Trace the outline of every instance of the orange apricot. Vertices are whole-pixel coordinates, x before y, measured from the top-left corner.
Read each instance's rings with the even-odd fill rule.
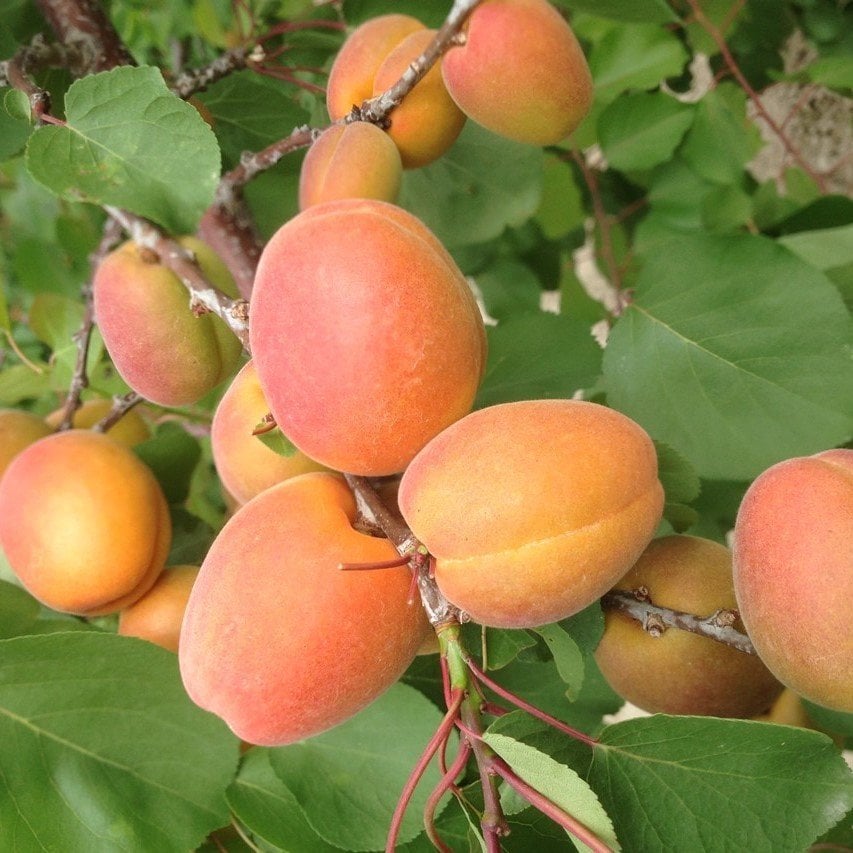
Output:
[[[81,429],[52,434],[27,447],[12,463],[0,483],[0,542],[14,574],[36,599],[55,610],[89,616],[118,611],[131,604],[151,588],[163,568],[171,542],[171,522],[165,498],[151,471],[127,448],[101,434]]]
[[[415,168],[429,164],[444,154],[452,145],[465,125],[465,116],[448,93],[442,78],[440,65],[436,64],[427,73],[389,114],[390,125],[388,134],[399,150],[404,169]],[[434,38],[435,30],[422,29],[410,34],[391,51],[377,71],[372,93],[377,96],[393,85]]]
[[[132,447],[151,438],[151,431],[147,423],[137,409],[131,409],[122,416],[106,433],[112,439],[128,447]],[[86,401],[75,411],[72,420],[72,427],[76,429],[90,429],[110,412],[112,404],[110,400],[100,398]],[[59,409],[48,415],[45,419],[46,423],[54,429],[58,427],[62,420],[63,410]]]
[[[330,70],[327,85],[327,108],[331,119],[335,121],[349,114],[353,106],[357,107],[373,96],[376,72],[389,53],[409,34],[426,28],[420,21],[413,17],[401,14],[389,14],[370,19],[355,29],[340,49]]]
[[[245,503],[262,491],[288,478],[313,471],[325,470],[323,466],[297,451],[291,456],[284,456],[269,448],[253,433],[254,429],[270,411],[251,360],[238,373],[217,406],[211,426],[211,443],[215,467],[226,492],[239,504]]]
[[[236,366],[241,350],[239,341],[221,320],[213,314],[193,316],[188,293],[174,273],[160,263],[156,255],[129,241],[107,256],[98,267],[93,280],[95,315],[107,349],[118,372],[131,388],[150,401],[167,406],[185,405],[195,402],[229,375]],[[178,241],[193,252],[206,278],[233,298],[238,295],[233,280],[224,264],[206,244],[193,237],[183,237]]]
[[[250,337],[255,367],[272,414],[287,437],[308,456],[336,470],[371,476],[398,473],[431,438],[471,409],[485,364],[485,333],[477,305],[460,270],[432,233],[416,217],[397,207],[377,200],[340,200],[310,207],[284,225],[270,240],[261,257],[256,276],[250,321]]]
[[[0,477],[14,458],[24,449],[39,439],[49,435],[52,431],[50,426],[37,416],[26,411],[10,409],[1,409],[0,414]]]
[[[749,487],[739,508],[734,531],[734,583],[739,612],[760,657],[780,681],[812,702],[841,711],[853,712],[853,503],[853,450],[839,449],[782,461],[764,471]]]
[[[318,137],[309,150],[302,164],[299,186],[299,207],[304,209],[315,204],[342,198],[371,198],[394,202],[399,194],[402,174],[402,165],[397,147],[388,135],[378,127],[366,122],[354,122],[349,124],[331,126]]]
[[[605,632],[595,652],[596,662],[612,688],[629,702],[648,712],[747,718],[768,710],[783,688],[757,656],[744,653],[708,638],[675,628],[668,629],[659,636],[651,636],[639,623],[621,611],[605,610]],[[651,604],[701,616],[710,616],[719,610],[733,610],[736,605],[732,583],[732,560],[730,550],[711,540],[690,536],[668,536],[652,542],[631,569],[615,586],[616,590],[631,591],[642,587],[648,590]]]
[[[169,568],[160,574],[156,582],[148,592],[120,613],[117,634],[138,637],[177,653],[181,627],[189,596],[199,571],[197,566],[181,565]]]
[[[537,400],[497,405],[474,412],[443,431],[418,454],[405,471],[399,489],[399,507],[410,528],[436,559],[435,580],[446,597],[478,623],[498,627],[531,627],[556,621],[579,611],[603,594],[628,570],[650,540],[661,517],[664,493],[657,477],[657,461],[653,443],[639,425],[617,411],[593,403],[564,400]]]
[[[557,144],[572,132],[589,111],[593,95],[592,79],[585,57],[573,32],[561,14],[545,0],[488,0],[474,9],[466,25],[464,43],[451,49],[443,56],[441,65],[444,81],[451,97],[468,117],[490,130],[510,139],[538,145]]]
[[[394,558],[397,552],[388,541],[355,530],[356,504],[341,478],[324,472],[299,476],[266,490],[244,506],[226,523],[204,560],[186,610],[179,646],[180,671],[188,694],[198,705],[222,717],[240,739],[260,745],[280,745],[304,739],[341,723],[374,700],[403,674],[430,629],[419,601],[409,603],[411,573],[406,567],[373,571],[340,571],[341,562],[376,562]]]

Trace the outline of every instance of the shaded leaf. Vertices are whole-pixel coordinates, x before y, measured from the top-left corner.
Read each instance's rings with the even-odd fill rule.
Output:
[[[560,625],[555,623],[531,629],[542,638],[548,647],[560,677],[567,686],[566,694],[572,700],[576,699],[583,683],[585,670],[584,659],[580,649],[573,639]]]

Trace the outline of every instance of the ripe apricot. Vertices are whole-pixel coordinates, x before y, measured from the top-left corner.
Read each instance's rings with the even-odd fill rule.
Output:
[[[397,556],[389,541],[364,534],[352,528],[356,515],[355,500],[341,479],[329,473],[305,474],[270,488],[239,509],[220,532],[205,559],[189,600],[180,639],[179,660],[184,685],[194,702],[224,719],[240,739],[260,745],[278,745],[304,739],[341,723],[374,700],[397,680],[412,660],[430,628],[419,602],[408,603],[411,574],[407,568],[346,572],[337,567],[342,562],[377,562]]]
[[[297,451],[291,457],[281,455],[268,447],[252,432],[269,410],[253,365],[250,360],[238,373],[217,406],[211,426],[211,443],[215,467],[225,489],[238,504],[243,504],[265,489],[288,478],[313,471],[325,470],[323,466]]]
[[[349,114],[351,110],[373,96],[376,72],[394,47],[411,33],[425,28],[424,24],[412,16],[400,14],[389,14],[372,18],[355,29],[340,49],[329,72],[326,97],[330,118],[335,121]]]
[[[672,627],[656,638],[643,629],[642,625],[620,611],[606,610],[605,631],[595,653],[596,662],[612,688],[628,701],[649,712],[747,718],[768,710],[783,688],[757,656],[746,654],[716,641]],[[732,610],[736,606],[732,581],[731,551],[718,543],[694,536],[668,536],[652,542],[629,572],[615,586],[616,590],[632,591],[644,587],[655,605],[701,616],[710,616],[719,610]]]
[[[657,477],[657,458],[650,437],[635,423],[617,411],[593,403],[564,400],[538,400],[497,405],[474,412],[443,431],[419,453],[405,471],[399,489],[399,507],[410,528],[436,558],[435,581],[447,598],[481,624],[498,627],[530,627],[556,621],[579,611],[603,594],[628,570],[650,540],[661,517],[664,493]]]
[[[164,565],[171,541],[171,524],[166,500],[153,474],[130,450],[102,434],[80,430],[52,434],[27,447],[12,463],[0,483],[0,541],[14,573],[35,598],[55,610],[89,616],[113,612],[128,606],[151,588]]]
[[[132,447],[151,438],[151,431],[146,422],[137,409],[131,409],[122,416],[106,433],[112,439],[128,447]],[[89,429],[103,419],[111,409],[111,401],[101,398],[86,401],[75,411],[72,420],[72,427],[78,429]],[[59,409],[49,414],[45,419],[46,423],[54,429],[58,427],[62,420],[63,410]]]
[[[25,411],[10,409],[2,409],[0,413],[0,477],[14,458],[25,448],[37,440],[50,434],[52,430],[40,417]]]
[[[734,533],[734,585],[740,614],[760,657],[781,682],[809,700],[837,710],[853,712],[853,502],[853,450],[838,449],[782,461],[763,472],[748,489],[739,508]]]
[[[404,98],[401,104],[393,109],[389,115],[390,125],[388,133],[398,148],[404,168],[416,168],[429,164],[444,154],[457,138],[465,123],[465,116],[448,93],[442,77],[440,65],[436,63]],[[436,34],[434,30],[423,29],[411,33],[390,52],[377,71],[373,86],[373,95],[378,95],[395,84],[414,60],[425,50]]]
[[[479,312],[462,273],[432,233],[413,215],[388,203],[372,200],[341,200],[311,207],[284,225],[268,242],[257,269],[250,322],[250,337],[255,367],[273,416],[291,441],[311,458],[337,470],[376,477],[401,471],[427,441],[471,409],[485,363],[485,332]]]
[[[537,145],[556,144],[572,132],[589,111],[593,95],[592,77],[584,55],[573,32],[562,16],[545,0],[488,0],[475,8],[467,22],[463,45],[452,48],[443,56],[441,66],[445,83],[450,96],[467,116],[488,129],[510,139]]]
[[[118,372],[131,388],[150,401],[167,406],[192,404],[227,377],[236,366],[241,350],[239,341],[221,320],[212,314],[195,317],[190,309],[188,293],[174,273],[160,263],[156,256],[130,241],[107,256],[98,267],[92,282],[96,319],[108,351]],[[194,253],[202,270],[210,281],[230,296],[237,296],[237,290],[225,265],[207,245],[194,237],[182,237],[179,242]]]
[[[343,198],[372,198],[393,202],[399,193],[402,173],[402,165],[397,147],[388,135],[375,125],[364,122],[354,122],[349,124],[331,126],[318,137],[309,150],[302,164],[299,186],[299,204],[301,209],[323,202]]]
[[[178,651],[179,635],[189,596],[199,571],[199,567],[186,565],[169,568],[160,574],[156,582],[148,592],[120,613],[117,633],[126,636],[132,636],[147,640],[174,652]]]

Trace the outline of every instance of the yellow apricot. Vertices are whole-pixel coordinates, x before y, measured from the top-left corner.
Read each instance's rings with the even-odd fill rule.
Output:
[[[744,653],[708,638],[671,627],[657,638],[646,632],[640,624],[620,611],[606,610],[604,634],[595,653],[597,663],[612,688],[628,701],[649,712],[747,718],[767,710],[783,688],[757,656]],[[733,610],[736,606],[732,581],[732,559],[728,548],[710,540],[691,536],[668,536],[652,542],[629,572],[613,588],[628,591],[646,588],[652,604],[704,617],[710,616],[719,610]]]
[[[23,410],[3,409],[0,413],[0,477],[14,458],[25,448],[37,440],[51,434],[51,428],[39,417]]]
[[[661,517],[664,493],[657,477],[657,458],[650,437],[634,422],[617,411],[593,403],[565,400],[537,400],[498,405],[477,411],[446,428],[417,455],[405,471],[399,489],[399,508],[411,529],[436,559],[435,580],[446,597],[478,623],[498,627],[529,627],[557,621],[579,611],[603,594],[628,570],[650,540]]]
[[[211,444],[215,466],[226,492],[239,504],[245,503],[262,491],[288,478],[313,471],[326,469],[297,450],[292,456],[284,456],[267,447],[257,436],[253,435],[253,430],[270,411],[251,360],[238,373],[217,406],[211,426]]]
[[[343,198],[373,198],[392,202],[396,200],[401,184],[402,166],[398,149],[389,136],[377,126],[364,122],[354,122],[346,125],[334,125],[325,130],[311,146],[302,164],[299,186],[299,205],[302,210],[312,205]]]
[[[260,745],[277,745],[301,740],[343,722],[375,699],[403,674],[430,629],[419,601],[409,602],[411,574],[406,567],[371,571],[340,571],[341,562],[378,562],[396,557],[396,549],[386,540],[355,530],[356,502],[340,477],[317,472],[293,478],[265,491],[239,509],[225,525],[206,556],[188,604],[179,644],[179,662],[184,685],[193,701],[223,718],[240,739]]]
[[[13,571],[34,597],[55,610],[90,616],[117,611],[132,603],[151,588],[164,565],[171,541],[171,522],[165,498],[151,471],[128,449],[104,435],[90,431],[72,430],[50,435],[29,446],[13,460],[0,483],[0,542]]]
[[[120,613],[117,632],[121,635],[139,637],[177,653],[180,630],[190,593],[199,571],[197,566],[182,565],[169,568],[160,574],[156,582],[148,592]]]

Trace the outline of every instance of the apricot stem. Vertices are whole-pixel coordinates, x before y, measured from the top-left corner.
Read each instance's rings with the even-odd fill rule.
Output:
[[[98,422],[92,427],[93,431],[102,433],[106,432],[116,423],[133,407],[143,401],[143,397],[135,392],[131,391],[123,395],[118,395],[114,396],[112,406],[109,412]]]
[[[464,698],[464,691],[456,690],[452,698],[452,702],[439,726],[419,758],[409,777],[399,798],[393,815],[386,842],[386,853],[394,853],[400,829],[404,815],[413,794],[429,763],[442,744],[449,736],[455,724],[458,713]]]
[[[706,618],[653,604],[648,596],[629,591],[611,591],[603,596],[601,600],[602,607],[623,613],[643,625],[648,632],[658,636],[666,629],[672,627],[694,633],[731,647],[746,654],[756,655],[755,648],[747,635],[732,626],[734,611],[717,611]]]
[[[466,655],[465,660],[468,667],[478,681],[500,696],[543,722],[575,739],[592,746],[597,745],[597,740],[555,718],[496,683],[479,668],[470,657]]]
[[[400,556],[400,557],[383,561],[359,563],[338,563],[338,569],[342,571],[359,571],[380,570],[390,568],[398,568],[407,565],[409,561],[408,557]]]
[[[430,794],[424,809],[424,823],[427,836],[434,846],[443,853],[450,853],[450,849],[442,841],[435,827],[435,812],[444,794],[453,789],[457,778],[464,769],[471,752],[471,746],[467,741],[463,741],[460,745],[456,756],[451,765],[445,769],[442,778]]]

